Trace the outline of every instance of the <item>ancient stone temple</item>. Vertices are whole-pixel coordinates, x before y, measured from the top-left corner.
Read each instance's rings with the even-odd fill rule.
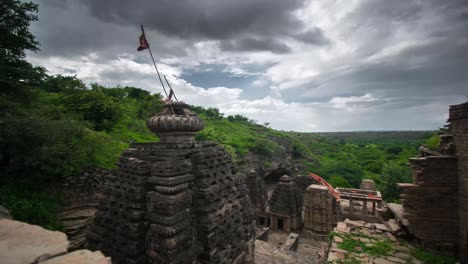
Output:
[[[326,186],[313,184],[306,189],[304,197],[303,216],[304,214],[304,230],[309,231],[315,234],[327,234],[332,231],[339,219],[339,204],[331,194]]]
[[[249,190],[249,195],[252,205],[255,209],[255,217],[257,225],[269,225],[269,217],[267,218],[266,212],[267,208],[268,196],[266,190],[265,184],[262,178],[258,174],[255,170],[251,170],[245,179],[246,186]]]
[[[195,142],[195,133],[203,129],[204,123],[183,103],[167,103],[163,112],[149,119],[147,126],[161,138],[159,143],[134,143],[121,155],[116,172],[108,176],[109,183],[104,192],[105,197],[100,205],[93,224],[87,234],[87,246],[92,249],[99,250],[112,257],[114,263],[253,263],[253,257],[255,234],[255,223],[247,187],[237,175],[230,156],[224,149],[213,142]]]
[[[282,230],[286,232],[299,228],[301,225],[301,210],[302,198],[291,177],[285,175],[280,178],[280,181],[275,188],[269,202],[270,224],[271,229],[276,230],[274,229]]]

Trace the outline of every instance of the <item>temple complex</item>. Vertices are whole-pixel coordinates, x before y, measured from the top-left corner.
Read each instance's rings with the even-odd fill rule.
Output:
[[[213,142],[195,142],[194,134],[205,126],[189,109],[188,105],[181,103],[167,103],[164,111],[148,120],[148,127],[159,136],[161,142],[132,144],[122,155],[118,164],[119,168],[107,177],[108,184],[104,188],[104,197],[98,208],[95,219],[87,234],[87,247],[94,250],[101,250],[106,256],[111,256],[114,263],[253,263],[253,257],[255,238],[255,224],[252,206],[248,194],[248,190],[236,172],[230,156],[224,149]]]

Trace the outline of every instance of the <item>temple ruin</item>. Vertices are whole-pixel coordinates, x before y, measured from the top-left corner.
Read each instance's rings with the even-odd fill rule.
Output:
[[[236,172],[230,156],[224,149],[213,142],[195,142],[194,134],[204,128],[203,121],[190,111],[188,105],[181,103],[167,103],[163,112],[149,119],[147,126],[161,138],[159,143],[134,143],[120,157],[117,171],[107,176],[103,199],[99,206],[93,223],[87,233],[87,247],[94,250],[100,250],[106,255],[112,257],[113,263],[254,263],[255,223],[252,206],[248,194],[248,190]]]
[[[403,225],[419,240],[428,247],[457,251],[459,257],[462,262],[467,260],[468,244],[468,229],[466,225],[468,218],[468,102],[458,105],[450,106],[448,125],[440,133],[440,143],[437,150],[421,147],[419,157],[409,159],[413,172],[413,184],[403,183],[397,185],[402,191],[401,197],[403,205],[389,204],[389,207]]]

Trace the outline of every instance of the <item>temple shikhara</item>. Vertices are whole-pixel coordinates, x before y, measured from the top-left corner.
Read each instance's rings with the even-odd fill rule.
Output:
[[[87,232],[87,248],[94,250],[100,250],[105,254],[112,257],[113,263],[254,263],[255,224],[253,211],[247,188],[236,172],[230,156],[223,148],[213,142],[195,142],[195,133],[203,129],[204,123],[183,103],[168,103],[164,111],[148,120],[148,128],[159,136],[161,142],[153,143],[134,144],[121,155],[118,169],[106,179],[108,188],[104,190],[104,196],[97,212],[94,222]]]

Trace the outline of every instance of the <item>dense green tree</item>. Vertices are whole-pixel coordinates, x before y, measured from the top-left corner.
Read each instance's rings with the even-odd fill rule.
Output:
[[[109,131],[122,115],[122,113],[119,105],[115,99],[98,90],[86,90],[76,93],[63,95],[59,101],[64,106],[66,110],[81,115],[83,119],[90,122],[95,130],[99,131],[104,130]]]
[[[342,177],[341,176],[333,175],[327,180],[329,184],[336,188],[339,187],[346,188],[350,188],[352,187],[348,181]]]
[[[31,88],[40,84],[45,76],[45,69],[33,66],[24,59],[27,51],[37,51],[39,44],[29,30],[29,26],[31,22],[37,20],[36,14],[38,5],[31,2],[25,2],[17,0],[2,0],[0,7],[0,81],[1,93],[10,97],[9,99],[19,99],[26,100],[32,98]],[[2,104],[2,108],[7,106]]]
[[[339,176],[345,179],[352,187],[357,188],[360,186],[361,179],[364,174],[362,167],[348,159],[334,159],[329,161],[322,165],[322,166],[319,170],[320,175],[327,179],[333,176]]]
[[[403,166],[397,162],[391,161],[383,165],[382,171],[377,183],[380,190],[384,199],[388,202],[395,201],[399,199],[399,192],[397,188],[397,183],[412,182],[412,177],[410,169],[408,166]]]

